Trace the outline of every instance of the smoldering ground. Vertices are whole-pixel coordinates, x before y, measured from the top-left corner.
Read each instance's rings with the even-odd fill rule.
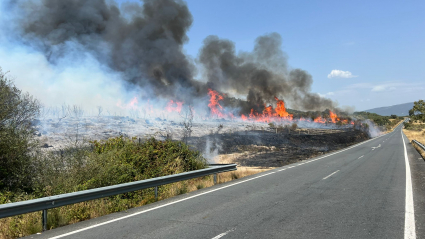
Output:
[[[151,94],[140,94],[140,98],[153,98],[157,97],[182,101],[191,104],[198,102],[200,98],[205,97],[209,87],[237,98],[223,105],[237,109],[246,114],[252,107],[259,111],[267,104],[275,103],[274,96],[283,99],[293,108],[301,110],[323,110],[327,108],[334,109],[338,104],[311,92],[312,78],[306,71],[299,69],[292,69],[288,66],[286,54],[281,50],[282,40],[280,35],[276,33],[266,34],[257,38],[252,52],[236,52],[234,42],[214,36],[208,36],[199,52],[197,62],[193,60],[183,52],[183,47],[189,40],[187,34],[194,20],[185,2],[177,0],[148,0],[138,3],[126,3],[119,5],[115,1],[95,0],[86,1],[82,0],[57,1],[53,0],[8,0],[1,7],[9,13],[4,18],[14,23],[7,28],[14,31],[8,39],[43,54],[52,68],[64,59],[77,63],[81,55],[88,54],[99,62],[106,70],[120,75],[120,83],[127,89],[136,89]],[[199,70],[203,79],[194,79]]]

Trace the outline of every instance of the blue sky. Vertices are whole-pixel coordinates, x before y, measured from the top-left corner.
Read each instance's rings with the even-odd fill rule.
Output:
[[[312,91],[338,101],[340,105],[355,106],[356,110],[360,110],[409,102],[425,98],[425,1],[260,1],[188,0],[187,4],[194,18],[194,22],[188,34],[190,40],[185,48],[189,55],[196,56],[204,38],[209,35],[215,35],[232,40],[236,45],[238,50],[249,51],[253,48],[254,40],[260,35],[272,32],[278,32],[283,37],[283,50],[287,53],[289,66],[304,69],[312,75],[314,80]],[[327,78],[334,69],[351,72],[356,78]]]
[[[283,49],[287,54],[290,67],[308,71],[313,77],[312,91],[337,101],[340,106],[355,106],[355,111],[415,101],[425,98],[425,1],[306,1],[212,0],[188,0],[187,3],[194,20],[188,34],[189,40],[184,47],[186,54],[196,58],[205,38],[211,34],[234,42],[238,51],[251,51],[256,37],[273,32],[279,33],[283,40]],[[48,98],[43,101],[56,101],[65,93],[60,93],[59,89],[68,89],[73,73],[69,75],[52,68],[39,53],[20,48],[5,40],[5,36],[0,36],[0,66],[16,77],[18,86],[42,99],[51,93],[42,92],[42,82],[34,80],[34,77],[54,79],[59,76],[64,84],[55,84],[45,83],[58,96],[54,99]],[[93,74],[92,78],[99,79],[90,88],[101,86],[105,79],[110,79],[110,75],[94,74],[94,67],[101,73],[101,66],[89,58],[81,71],[81,75]],[[89,97],[76,97],[83,103],[94,99]],[[120,95],[110,95],[110,102],[114,101]],[[36,62],[38,69],[33,69]],[[117,0],[122,3],[128,0]],[[84,84],[83,77],[80,83]]]

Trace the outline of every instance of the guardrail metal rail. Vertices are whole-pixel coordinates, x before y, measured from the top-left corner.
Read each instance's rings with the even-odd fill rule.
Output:
[[[424,150],[425,152],[425,145],[424,145],[418,141],[416,140],[412,140],[412,143],[414,143]]]
[[[38,211],[42,211],[42,215],[43,231],[47,230],[47,210],[54,208],[77,203],[97,199],[138,190],[155,187],[155,198],[158,198],[158,186],[209,175],[214,174],[214,184],[217,184],[217,174],[219,173],[237,170],[237,164],[210,164],[208,168],[181,173],[132,182],[109,186],[70,193],[62,194],[48,197],[11,203],[3,204],[0,205],[0,218],[8,217]]]

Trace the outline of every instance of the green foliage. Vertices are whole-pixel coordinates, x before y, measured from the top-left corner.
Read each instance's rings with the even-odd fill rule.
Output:
[[[425,123],[425,104],[424,100],[420,100],[415,102],[414,103],[413,109],[409,110],[409,115],[411,119],[415,121],[417,120],[423,123]]]
[[[423,124],[414,124],[409,122],[405,122],[404,125],[406,129],[416,131],[423,131],[421,130],[425,129],[425,125]]]
[[[198,190],[199,190],[205,187],[206,186],[202,183],[201,183],[196,186]]]
[[[390,124],[390,117],[388,116],[382,116],[375,113],[365,112],[354,112],[354,115],[359,118],[368,119],[372,120],[376,125],[380,126],[384,126]]]
[[[0,67],[0,158],[0,190],[6,189],[13,190],[25,190],[27,191],[31,189],[31,183],[33,175],[31,156],[32,151],[36,148],[37,143],[34,139],[31,123],[39,113],[40,105],[38,101],[34,99],[28,94],[24,94],[15,86],[11,80],[7,78]]]
[[[112,185],[168,175],[205,168],[207,162],[198,151],[191,150],[188,145],[183,143],[169,140],[165,141],[159,141],[153,138],[147,140],[140,144],[134,139],[125,138],[121,136],[102,141],[92,141],[93,150],[81,148],[79,149],[73,148],[65,150],[60,153],[52,153],[39,161],[38,193],[45,196]]]

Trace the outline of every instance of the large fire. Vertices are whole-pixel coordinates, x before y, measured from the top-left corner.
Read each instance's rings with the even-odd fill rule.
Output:
[[[284,101],[275,97],[276,102],[276,106],[274,109],[272,105],[264,106],[264,110],[261,112],[257,112],[252,108],[250,114],[247,115],[241,114],[239,118],[232,113],[227,113],[220,103],[225,97],[215,90],[210,89],[208,90],[209,100],[208,106],[210,110],[209,116],[204,117],[199,115],[200,118],[204,120],[208,118],[221,119],[226,119],[248,121],[269,123],[272,122],[280,122],[303,121],[324,124],[331,123],[335,124],[339,123],[344,124],[349,124],[348,120],[346,119],[341,120],[336,113],[329,111],[329,116],[319,116],[313,119],[307,118],[300,118],[294,119],[293,115],[287,112]],[[170,100],[166,105],[164,109],[157,112],[161,114],[174,112],[181,113],[184,102]],[[136,109],[138,102],[136,97],[131,100],[130,104],[124,105],[119,101],[117,104],[120,108],[127,109]],[[153,107],[149,102],[142,107],[144,112],[154,112]],[[352,124],[355,122],[349,122]]]

